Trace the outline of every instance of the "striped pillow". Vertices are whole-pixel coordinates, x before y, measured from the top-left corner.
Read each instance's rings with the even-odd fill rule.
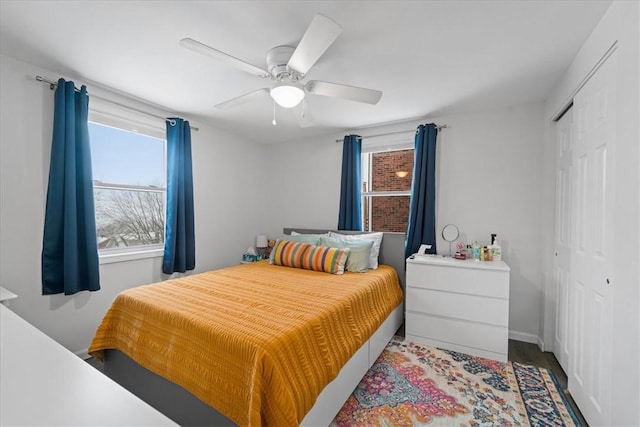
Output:
[[[335,274],[344,274],[345,264],[350,252],[350,248],[334,248],[322,246],[315,246],[307,243],[282,240],[278,240],[273,248],[271,262],[276,265],[313,270]]]

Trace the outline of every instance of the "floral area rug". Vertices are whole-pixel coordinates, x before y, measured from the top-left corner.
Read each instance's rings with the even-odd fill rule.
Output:
[[[552,373],[546,369],[517,363],[504,363],[451,351],[446,351],[417,344],[395,336],[352,394],[330,426],[471,426],[475,427],[500,426],[581,426]]]

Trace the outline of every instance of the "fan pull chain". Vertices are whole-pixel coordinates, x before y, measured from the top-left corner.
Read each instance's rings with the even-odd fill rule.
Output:
[[[276,118],[276,104],[274,99],[273,106],[273,116],[272,125],[276,126],[277,125]]]

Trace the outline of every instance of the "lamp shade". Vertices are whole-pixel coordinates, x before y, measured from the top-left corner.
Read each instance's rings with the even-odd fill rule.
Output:
[[[268,246],[268,242],[267,237],[266,235],[257,235],[256,240],[256,247],[259,248],[264,248]]]
[[[301,85],[296,83],[284,82],[279,82],[270,89],[270,94],[277,104],[285,108],[292,108],[299,104],[305,98],[305,93]]]

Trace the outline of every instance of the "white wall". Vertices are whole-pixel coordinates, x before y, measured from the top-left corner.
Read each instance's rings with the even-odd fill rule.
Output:
[[[265,208],[266,231],[270,237],[280,236],[283,227],[320,228],[333,229],[337,228],[340,185],[342,144],[335,142],[336,136],[307,141],[301,141],[293,143],[268,145],[266,160],[269,166],[269,177],[267,181],[269,195]]]
[[[554,135],[551,119],[575,93],[608,49],[617,41],[618,74],[617,78],[616,111],[617,116],[615,149],[613,154],[615,166],[615,192],[613,198],[615,205],[614,232],[615,256],[612,275],[613,297],[613,374],[612,425],[640,425],[640,414],[637,408],[640,401],[640,291],[639,242],[633,236],[640,236],[640,170],[638,162],[640,145],[640,2],[615,1],[611,6],[576,56],[574,60],[545,103],[545,176],[552,178],[545,180],[544,198],[548,208],[544,218],[551,216],[551,227],[546,222],[544,273],[547,294],[542,332],[547,350],[552,350],[554,321],[554,288],[552,278],[553,254],[553,208],[555,159],[553,155]]]
[[[483,244],[489,244],[490,234],[497,233],[503,250],[503,258],[511,267],[510,329],[514,338],[532,342],[537,341],[542,292],[541,255],[539,235],[542,224],[540,216],[542,191],[540,172],[542,168],[543,138],[542,104],[530,104],[500,110],[465,113],[434,118],[422,121],[449,125],[438,135],[437,206],[437,234],[446,223],[457,224],[466,243],[476,240]],[[272,185],[279,190],[271,192],[267,205],[267,230],[271,236],[278,236],[284,226],[319,228],[335,228],[337,224],[339,197],[342,144],[334,141],[345,135],[339,134],[324,138],[269,146],[267,152]],[[362,136],[415,129],[420,122],[413,121],[394,125],[368,129],[357,132]],[[439,238],[438,249],[440,253],[448,253],[448,246]]]
[[[47,85],[33,80],[36,73],[57,80],[57,73],[32,66],[5,56],[0,57],[0,284],[20,296],[11,303],[11,309],[72,351],[79,352],[87,348],[98,325],[115,296],[124,289],[165,279],[161,272],[161,258],[156,258],[100,265],[101,290],[97,292],[82,292],[73,296],[41,296],[40,260],[53,116],[53,93]],[[196,241],[196,273],[237,263],[248,246],[255,244],[255,236],[264,227],[260,208],[266,199],[264,189],[259,185],[266,174],[265,147],[192,121],[201,130],[192,132]],[[89,93],[99,91],[89,85]]]

